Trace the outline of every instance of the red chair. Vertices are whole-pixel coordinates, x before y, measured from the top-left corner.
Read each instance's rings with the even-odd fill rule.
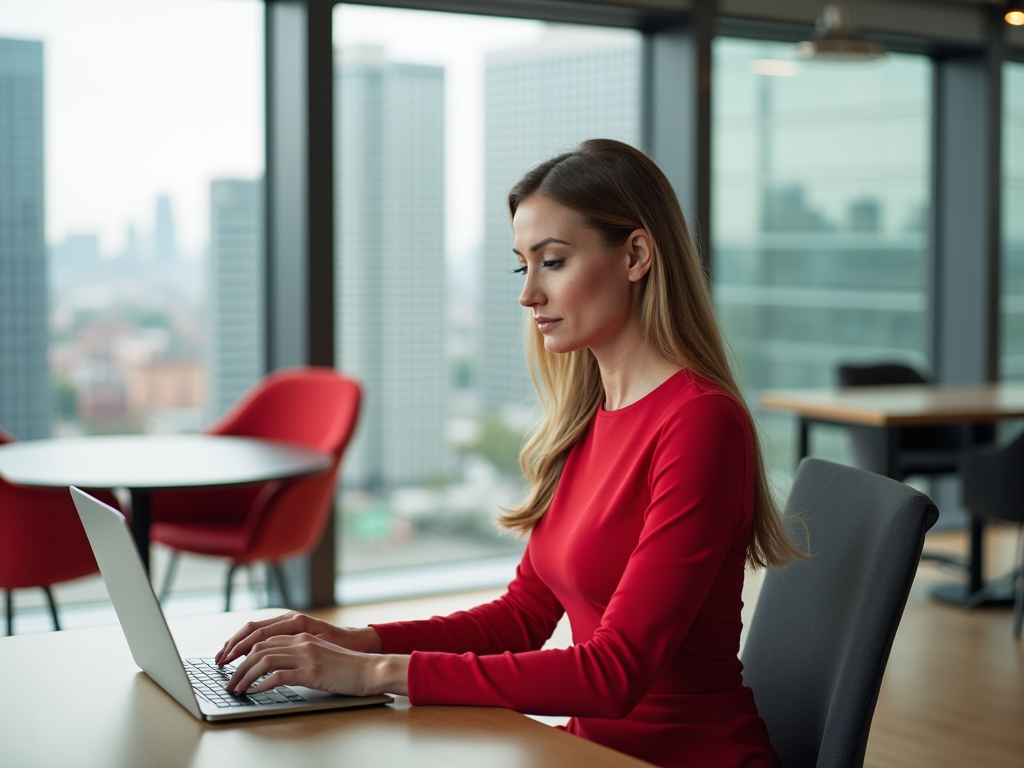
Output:
[[[230,609],[233,576],[238,566],[264,561],[275,577],[286,604],[289,600],[281,564],[284,560],[309,553],[318,545],[332,510],[336,479],[342,455],[356,427],[362,393],[358,382],[329,368],[306,367],[275,371],[259,381],[223,419],[207,431],[211,434],[254,437],[294,443],[334,456],[329,468],[313,476],[232,488],[161,492],[153,495],[151,538],[173,549],[160,597],[168,595],[181,551],[231,559],[225,592],[226,610]]]
[[[55,629],[60,629],[57,607],[51,589],[52,585],[99,572],[92,550],[68,490],[26,487],[10,484],[0,476],[0,587],[6,591],[6,612],[7,634],[13,635],[13,589],[42,587],[47,597]],[[91,492],[116,508],[118,503],[110,494]],[[0,429],[0,444],[14,442],[12,438]]]

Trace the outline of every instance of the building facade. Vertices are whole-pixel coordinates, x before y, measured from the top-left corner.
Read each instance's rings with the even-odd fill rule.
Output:
[[[50,431],[51,401],[48,361],[48,308],[45,233],[44,130],[44,87],[43,42],[0,38],[0,428],[20,439],[47,437]]]
[[[210,241],[208,281],[207,404],[207,419],[211,421],[223,415],[265,371],[265,352],[263,342],[265,306],[262,254],[262,184],[259,180],[219,179],[210,183]]]
[[[444,215],[444,70],[439,67],[398,63],[387,60],[381,48],[361,47],[338,51],[335,66],[337,216],[336,221],[337,338],[339,369],[363,382],[364,399],[359,426],[343,467],[346,486],[383,490],[426,483],[447,473],[448,460],[444,429],[447,413],[449,378],[445,354]]]

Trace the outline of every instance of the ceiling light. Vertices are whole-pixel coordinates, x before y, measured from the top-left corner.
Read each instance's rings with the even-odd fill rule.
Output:
[[[799,58],[826,61],[865,61],[881,58],[886,52],[881,45],[868,40],[858,33],[853,25],[851,12],[845,2],[833,2],[826,5],[816,24],[817,31],[813,40],[801,42],[797,46],[796,54]]]
[[[1005,4],[1004,18],[1007,23],[1016,26],[1024,26],[1024,2],[1017,2],[1011,0]]]

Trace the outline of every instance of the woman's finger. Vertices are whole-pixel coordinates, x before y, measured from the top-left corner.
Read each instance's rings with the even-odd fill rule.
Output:
[[[258,658],[244,669],[240,668],[232,677],[226,687],[228,691],[234,691],[240,693],[247,691],[255,682],[265,675],[282,670],[294,669],[298,664],[298,658],[287,649],[281,650],[276,649],[260,652]]]
[[[275,618],[258,622],[250,622],[232,637],[217,656],[214,662],[220,665],[224,665],[241,656],[248,654],[254,645],[272,637],[282,635],[292,635],[305,631],[305,621],[308,617],[301,614],[292,612]]]

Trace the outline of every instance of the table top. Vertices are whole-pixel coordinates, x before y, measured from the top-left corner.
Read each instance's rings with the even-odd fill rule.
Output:
[[[792,412],[801,416],[845,423],[885,426],[894,426],[982,422],[1024,417],[1024,384],[1006,383],[974,386],[907,385],[781,390],[761,392],[760,403],[765,409]]]
[[[506,709],[467,707],[411,707],[403,696],[392,705],[210,724],[195,719],[135,666],[119,626],[0,638],[0,687],[9,693],[0,702],[0,764],[25,768],[65,765],[81,768],[135,768],[140,765],[209,768],[239,765],[358,766],[391,765],[446,768],[481,765],[490,768],[574,767],[597,768],[641,768],[648,764],[568,734]],[[267,609],[169,621],[181,655],[208,655],[246,621],[278,614],[279,610]]]
[[[259,482],[308,474],[327,468],[332,457],[293,444],[250,438],[193,434],[189,435],[134,435],[100,436],[30,440],[0,445],[0,474],[11,483],[31,486],[101,488],[164,489]]]

